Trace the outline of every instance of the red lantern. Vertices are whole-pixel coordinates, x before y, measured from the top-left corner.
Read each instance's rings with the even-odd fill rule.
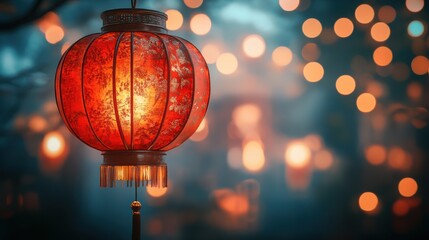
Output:
[[[150,10],[132,8],[106,11],[102,13],[103,24],[102,33],[89,35],[79,40],[64,53],[57,68],[55,87],[57,104],[62,117],[69,130],[79,139],[91,147],[100,150],[104,156],[104,162],[100,169],[100,187],[115,186],[116,180],[124,180],[131,184],[167,187],[167,167],[163,160],[164,152],[180,145],[194,133],[205,115],[209,100],[210,87],[209,72],[206,62],[196,47],[184,39],[167,34],[165,26],[167,17],[164,13]]]

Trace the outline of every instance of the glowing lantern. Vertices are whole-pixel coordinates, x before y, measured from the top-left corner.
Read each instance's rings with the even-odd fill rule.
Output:
[[[113,187],[119,179],[136,186],[149,185],[153,187],[167,187],[167,166],[163,159],[165,152],[180,145],[194,133],[205,116],[209,100],[210,88],[209,70],[203,57],[196,47],[184,39],[167,34],[166,25],[167,15],[157,11],[135,8],[135,1],[131,1],[133,8],[109,10],[102,13],[103,25],[101,33],[86,36],[74,43],[63,55],[58,66],[55,81],[56,101],[63,120],[71,132],[78,138],[89,146],[102,151],[104,162],[100,168],[100,187]],[[138,212],[140,204],[136,201],[132,206],[133,211]]]

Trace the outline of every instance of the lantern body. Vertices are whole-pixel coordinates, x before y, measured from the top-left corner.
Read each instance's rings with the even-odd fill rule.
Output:
[[[164,151],[177,147],[192,135],[198,127],[206,112],[209,100],[210,90],[209,72],[206,62],[196,47],[184,39],[165,34],[165,20],[158,21],[157,26],[139,23],[143,28],[135,27],[137,18],[125,21],[111,21],[116,16],[114,12],[105,17],[103,33],[86,36],[76,42],[63,55],[58,66],[55,81],[56,101],[61,115],[69,130],[79,139],[88,145],[103,152],[106,160],[112,160],[112,166],[121,165],[122,172],[129,172],[123,167],[132,166],[128,175],[137,175],[135,165],[152,165],[159,160]],[[131,180],[127,177],[115,176],[113,180]],[[136,16],[142,15],[134,9],[129,11]],[[122,175],[115,171],[121,168],[116,168],[111,174]],[[163,16],[156,12],[155,17]],[[123,161],[123,165],[117,162]]]

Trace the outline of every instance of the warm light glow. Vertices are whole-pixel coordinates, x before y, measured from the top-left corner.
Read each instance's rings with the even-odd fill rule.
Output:
[[[240,169],[242,166],[242,152],[241,148],[237,147],[233,147],[228,150],[227,157],[227,161],[229,166],[234,169]]]
[[[201,6],[203,2],[203,0],[184,0],[184,3],[187,7],[192,8],[197,8]]]
[[[424,56],[417,56],[412,60],[411,65],[411,67],[413,72],[418,75],[424,75],[428,73],[429,67],[429,60]]]
[[[47,123],[45,119],[40,116],[36,115],[33,115],[29,120],[28,125],[30,130],[34,132],[39,133],[43,131],[47,128]]]
[[[190,21],[190,27],[193,32],[198,35],[204,35],[208,33],[210,31],[211,27],[211,21],[209,17],[205,14],[201,13],[193,16]]]
[[[373,8],[370,5],[366,4],[362,4],[358,6],[355,11],[355,17],[358,22],[364,24],[370,23],[374,18],[375,13]]]
[[[330,168],[332,166],[334,158],[331,152],[327,150],[323,150],[318,152],[314,155],[314,165],[316,169],[322,170],[326,170]]]
[[[353,24],[351,20],[347,18],[341,18],[337,20],[334,25],[334,31],[338,37],[344,38],[349,37],[352,33],[354,29],[354,28]]]
[[[300,0],[279,0],[279,4],[281,8],[285,11],[293,11],[297,9],[300,3]]]
[[[406,0],[405,4],[407,9],[411,12],[415,12],[414,13],[418,12],[422,10],[424,6],[424,0]]]
[[[378,12],[378,16],[379,20],[386,23],[390,23],[394,21],[396,17],[396,10],[392,7],[388,5],[381,7]]]
[[[228,75],[233,73],[237,70],[238,66],[238,62],[235,56],[231,53],[223,53],[217,58],[216,62],[216,66],[219,72],[223,74]]]
[[[411,37],[420,37],[424,32],[425,28],[422,22],[417,20],[413,20],[415,21],[410,22],[407,29],[408,33]]]
[[[310,82],[316,82],[320,81],[323,77],[324,73],[324,69],[322,65],[320,63],[316,62],[310,62],[306,64],[303,69],[303,74],[306,80]]]
[[[395,215],[400,216],[404,216],[408,213],[410,209],[410,205],[408,203],[406,199],[399,199],[395,201],[392,207],[392,210]]]
[[[361,194],[359,198],[359,206],[363,211],[367,212],[371,212],[376,209],[376,208],[378,204],[378,198],[374,193],[370,192],[365,192]]]
[[[284,157],[287,165],[293,168],[302,168],[309,165],[310,160],[311,156],[311,152],[309,148],[306,144],[299,142],[295,142],[288,144],[286,148]]]
[[[48,27],[45,33],[45,37],[47,41],[48,42],[52,44],[58,43],[59,42],[63,39],[64,35],[64,31],[60,26],[54,25],[50,25],[52,26]]]
[[[167,192],[168,188],[162,188],[147,186],[146,188],[147,192],[151,197],[158,198],[164,196]]]
[[[249,57],[253,58],[257,58],[261,56],[265,51],[266,45],[264,39],[259,35],[254,34],[248,36],[244,39],[242,47],[245,54]]]
[[[357,99],[356,104],[360,112],[367,113],[373,111],[376,106],[376,99],[372,94],[368,93],[364,93],[360,95],[359,96]]]
[[[65,148],[65,140],[63,136],[58,132],[48,132],[43,139],[42,143],[42,147],[43,155],[49,158],[57,158],[60,156],[64,154]]]
[[[39,28],[42,33],[45,33],[47,29],[51,26],[56,25],[60,26],[60,19],[56,13],[51,11],[47,13],[37,22],[37,24]]]
[[[293,56],[292,52],[289,48],[282,46],[280,46],[275,49],[272,54],[272,59],[274,63],[278,66],[286,66],[290,64],[292,60]]]
[[[348,95],[352,93],[355,89],[356,85],[354,78],[348,75],[343,75],[339,77],[336,82],[336,88],[339,93],[343,95]]]
[[[411,197],[415,195],[418,189],[418,185],[416,181],[412,178],[408,177],[407,178],[403,178],[399,183],[398,186],[398,190],[400,194],[404,197]]]
[[[201,52],[205,59],[208,64],[212,64],[216,63],[216,61],[220,54],[220,50],[219,49],[216,45],[212,44],[206,44],[202,49],[202,51]]]
[[[242,194],[238,194],[229,189],[218,189],[213,192],[213,194],[220,209],[221,209],[225,212],[233,216],[239,216],[248,213],[250,206],[248,198],[246,196]]]
[[[390,36],[390,29],[388,25],[386,23],[382,22],[377,22],[379,23],[375,23],[371,28],[371,36],[375,41],[379,42],[383,42],[387,40]]]
[[[232,114],[232,116],[234,123],[243,135],[244,136],[251,136],[255,133],[257,125],[259,122],[261,118],[262,113],[260,107],[254,104],[244,104],[235,108]]]
[[[306,37],[311,38],[315,38],[319,36],[322,31],[322,25],[319,20],[318,20],[314,18],[309,18],[303,23],[302,27],[302,31]]]
[[[166,24],[167,29],[170,30],[178,30],[183,24],[183,17],[181,13],[178,10],[172,9],[165,11],[168,17]]]
[[[384,146],[376,144],[369,146],[365,149],[365,156],[368,162],[374,165],[379,165],[383,163],[386,160],[387,154],[386,148]]]
[[[308,61],[316,61],[319,59],[320,55],[320,51],[318,45],[314,43],[308,43],[304,45],[301,52],[303,58]]]
[[[195,132],[190,138],[190,140],[195,141],[197,142],[202,141],[207,138],[209,131],[208,124],[205,117],[204,117],[199,126]]]
[[[392,52],[388,47],[382,46],[374,50],[373,57],[374,62],[378,65],[381,66],[385,66],[389,65],[392,61],[393,57],[393,53]]]
[[[304,137],[306,138],[303,139],[306,145],[313,151],[319,151],[322,149],[323,145],[323,140],[322,140],[320,135],[314,134],[310,134]]]
[[[244,145],[243,150],[243,166],[249,171],[254,172],[258,172],[264,167],[265,163],[265,158],[263,149],[262,144],[258,141],[249,141]]]
[[[407,89],[407,94],[410,99],[414,101],[419,101],[421,98],[423,94],[423,90],[421,85],[419,83],[415,82],[411,82],[408,86]]]
[[[405,170],[409,169],[412,163],[409,154],[402,148],[398,146],[394,146],[389,149],[388,156],[388,163],[390,167],[394,169]]]

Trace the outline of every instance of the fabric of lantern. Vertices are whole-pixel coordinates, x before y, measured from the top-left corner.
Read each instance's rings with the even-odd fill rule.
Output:
[[[106,33],[89,35],[79,40],[64,53],[57,68],[55,86],[57,104],[63,120],[72,133],[86,144],[101,151],[118,150],[147,150],[166,151],[178,146],[191,136],[198,127],[206,112],[210,93],[210,82],[207,64],[198,49],[186,40],[166,34],[145,32],[108,32]]]

